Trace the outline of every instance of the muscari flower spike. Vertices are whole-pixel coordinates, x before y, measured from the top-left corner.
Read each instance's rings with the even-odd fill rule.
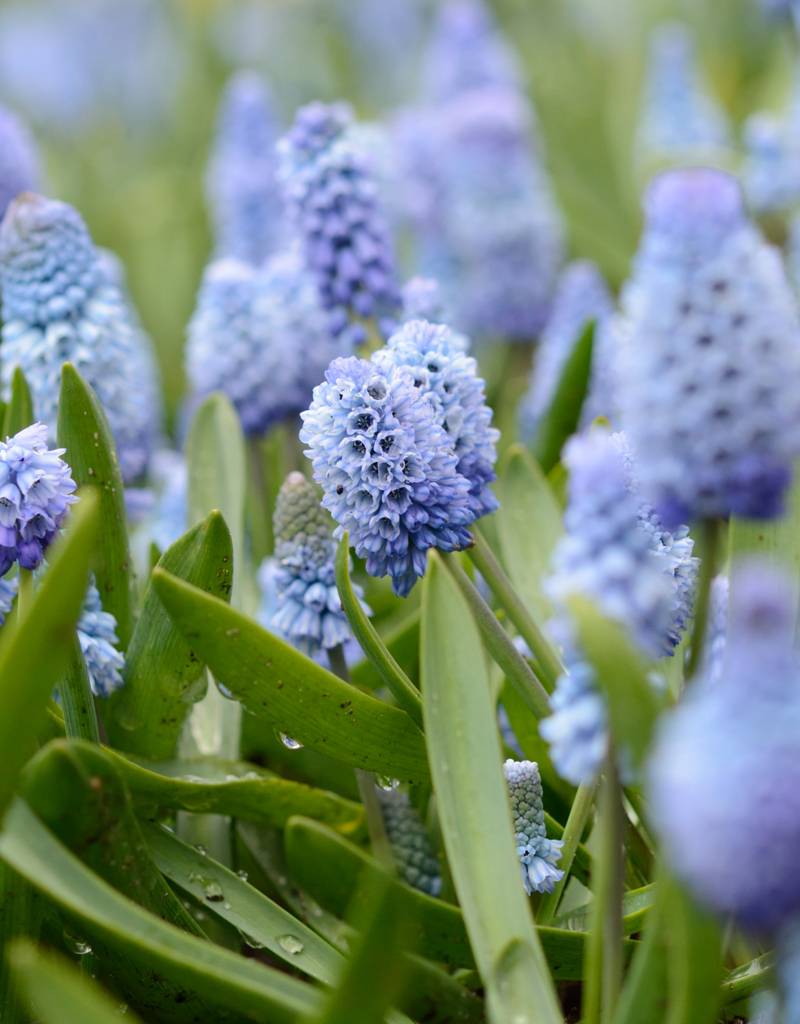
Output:
[[[507,88],[513,90],[521,88],[521,74],[516,56],[500,32],[487,5],[481,0],[449,0],[439,8],[425,57],[423,88],[427,100],[434,103],[446,102],[472,89],[493,88]]]
[[[300,436],[324,494],[322,503],[337,521],[337,537],[347,531],[358,556],[365,559],[367,572],[374,576],[391,575],[394,592],[405,597],[425,570],[428,550],[433,547],[443,551],[461,550],[472,543],[468,527],[475,517],[469,481],[457,471],[458,459],[428,393],[415,385],[413,372],[406,366],[378,366],[360,358],[337,358],[328,368],[324,382],[316,387],[310,409],[303,413]]]
[[[441,893],[441,879],[438,859],[433,850],[428,832],[417,810],[411,802],[407,793],[396,788],[385,789],[379,786],[376,791],[382,811],[385,830],[392,849],[393,858],[402,879],[408,884],[434,897]]]
[[[596,266],[588,261],[574,261],[560,275],[549,317],[541,334],[528,390],[520,406],[520,431],[524,438],[531,439],[535,436],[542,418],[550,406],[567,360],[578,339],[590,320],[602,323],[612,312],[612,299],[606,284]]]
[[[278,126],[270,95],[261,78],[253,72],[243,71],[233,76],[226,86],[219,113],[216,136],[207,174],[206,191],[214,228],[216,253],[218,257],[230,257],[257,265],[263,262],[275,248],[281,233],[282,203],[275,175]]]
[[[691,616],[698,563],[692,555],[692,543],[685,528],[670,534],[639,494],[626,439],[598,428],[573,438],[564,449],[564,460],[570,474],[569,497],[565,521],[566,532],[553,555],[553,571],[546,588],[558,611],[550,631],[561,647],[566,671],[559,678],[551,699],[552,715],[541,723],[541,734],[551,746],[551,756],[561,776],[576,784],[590,781],[598,771],[608,745],[606,705],[597,687],[594,671],[579,646],[563,601],[575,593],[591,598],[603,613],[627,626],[637,646],[651,659],[672,655]]]
[[[20,193],[33,190],[38,187],[40,175],[38,154],[32,137],[20,119],[8,109],[0,106],[0,219],[4,215],[9,203]]]
[[[276,607],[270,621],[271,628],[293,645],[311,656],[347,643],[353,636],[341,604],[335,578],[336,543],[333,537],[333,523],[320,502],[322,496],[317,486],[309,481],[300,472],[291,472],[279,491],[274,514]]]
[[[646,227],[632,276],[622,295],[628,337],[621,351],[619,399],[623,425],[633,448],[641,454],[638,470],[643,494],[655,507],[666,526],[695,519],[735,515],[766,519],[780,514],[794,458],[800,451],[800,318],[778,253],[766,244],[745,215],[736,181],[720,171],[696,169],[669,172],[656,178],[645,199]]]
[[[677,22],[660,25],[652,35],[644,104],[640,121],[638,144],[642,157],[652,161],[673,163],[708,162],[725,153],[730,144],[730,134],[726,117],[703,83],[699,71],[694,39],[685,25]]]
[[[331,323],[336,333],[347,332],[354,344],[364,339],[366,330],[352,318],[374,319],[378,325],[393,323],[400,306],[390,234],[377,194],[378,190],[369,160],[352,136],[352,114],[346,105],[313,103],[300,109],[289,132],[278,142],[279,173],[290,221],[302,241],[303,257],[317,287],[323,307],[332,311]]]
[[[412,371],[415,386],[428,395],[458,459],[457,471],[470,482],[470,502],[475,518],[491,513],[499,506],[488,485],[495,479],[496,446],[500,433],[491,426],[492,412],[486,403],[483,380],[478,376],[476,361],[467,354],[468,340],[445,325],[430,323],[424,320],[412,320],[403,325],[373,357],[373,363],[381,367],[406,366]]]
[[[546,833],[540,774],[537,763],[529,761],[516,761],[509,759],[504,762],[504,772],[510,797],[517,852],[520,860],[523,884],[527,894],[551,892],[564,873],[556,866],[561,856],[563,841],[548,839]]]
[[[446,319],[446,309],[439,284],[434,278],[415,276],[408,280],[402,288],[402,314],[404,320],[426,320],[432,323],[443,323]]]
[[[800,762],[797,756],[797,738],[800,733],[800,662],[793,643],[796,619],[794,585],[780,570],[758,560],[735,567],[731,582],[730,628],[721,674],[712,686],[707,679],[697,679],[676,709],[662,720],[648,767],[650,811],[673,870],[693,891],[699,901],[756,935],[774,935],[800,913],[800,881],[795,856],[800,842]]]
[[[742,183],[749,205],[754,212],[761,215],[786,212],[792,209],[800,199],[800,126],[797,122],[797,116],[782,118],[766,112],[759,112],[749,117],[745,123],[743,134],[745,151],[741,172]]]
[[[33,570],[41,564],[46,550],[57,534],[69,507],[78,499],[73,494],[76,486],[67,463],[61,457],[66,449],[47,450],[47,426],[36,423],[0,443],[0,574],[5,574],[16,561],[23,569]]]
[[[11,203],[0,227],[0,293],[2,297],[2,381],[7,393],[16,366],[22,368],[31,389],[36,416],[55,432],[62,365],[70,361],[95,391],[111,425],[124,480],[130,483],[144,472],[158,435],[160,415],[155,361],[148,341],[117,282],[109,276],[108,261],[98,253],[79,214],[67,204],[25,192]]]
[[[331,333],[328,313],[321,308],[313,282],[294,249],[275,254],[261,269],[235,259],[217,260],[208,265],[199,291],[196,309],[188,328],[187,371],[195,396],[200,397],[217,390],[224,391],[237,409],[246,435],[261,435],[279,421],[298,414],[307,406],[313,387],[320,381],[329,362],[346,348],[345,339]]]

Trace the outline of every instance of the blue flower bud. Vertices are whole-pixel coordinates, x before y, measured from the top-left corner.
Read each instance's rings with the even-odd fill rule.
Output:
[[[352,357],[336,359],[327,370],[325,381],[315,388],[311,408],[302,414],[303,424],[300,434],[324,495],[322,503],[338,522],[337,537],[347,531],[359,557],[365,559],[368,574],[376,576],[391,575],[395,592],[404,597],[424,572],[429,547],[451,552],[471,545],[468,527],[475,517],[469,481],[457,471],[458,458],[427,393],[415,385],[413,372],[405,366],[382,366]]]
[[[215,252],[218,257],[230,257],[257,265],[263,262],[275,248],[282,230],[282,204],[275,176],[276,160],[275,148],[278,136],[277,120],[267,88],[257,74],[239,71],[227,84],[219,112],[216,138],[208,169],[206,188],[215,234]]]
[[[108,260],[99,255],[78,213],[67,204],[25,192],[11,203],[0,228],[0,292],[2,296],[2,379],[7,393],[15,367],[21,367],[32,391],[35,414],[55,432],[62,365],[69,360],[93,388],[110,422],[124,479],[127,483],[144,473],[159,431],[158,389],[155,362],[147,339],[117,282],[109,277]]]
[[[546,833],[541,782],[538,765],[530,761],[516,761],[509,759],[504,762],[504,771],[510,797],[517,852],[520,860],[523,883],[526,893],[550,893],[565,873],[556,867],[561,855],[563,841],[548,839]]]
[[[8,109],[0,106],[0,218],[2,218],[10,202],[22,192],[31,191],[38,187],[40,175],[39,160],[35,144],[25,125]]]
[[[622,296],[629,337],[622,349],[619,398],[623,423],[631,444],[640,456],[638,468],[642,490],[667,526],[692,519],[732,515],[769,519],[780,513],[794,458],[800,451],[800,319],[779,255],[765,243],[744,214],[736,180],[720,172],[698,169],[669,172],[657,178],[647,194],[645,231],[631,278]]]
[[[779,571],[765,563],[753,562],[735,569],[727,647],[720,676],[714,686],[701,679],[687,692],[678,707],[662,720],[649,764],[649,790],[651,815],[674,871],[686,882],[701,902],[754,933],[774,934],[800,913],[800,884],[795,855],[800,843],[800,761],[797,756],[797,738],[800,733],[800,663],[794,647],[795,617],[793,583]]]
[[[395,788],[385,790],[380,787],[376,790],[382,810],[384,826],[392,849],[392,854],[400,876],[406,883],[436,898],[441,892],[441,880],[438,860],[433,850],[427,830],[418,812],[411,802],[407,793]]]

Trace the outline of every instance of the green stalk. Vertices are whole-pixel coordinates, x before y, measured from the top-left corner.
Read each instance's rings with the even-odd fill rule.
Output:
[[[250,470],[247,491],[247,507],[254,563],[258,564],[273,551],[274,544],[272,525],[272,519],[266,483],[265,464],[265,453],[262,437],[251,437],[246,440]]]
[[[382,809],[376,791],[377,781],[374,774],[357,768],[355,774],[360,797],[364,806],[366,820],[372,851],[377,861],[391,874],[396,874],[396,867],[390,841],[386,833]],[[345,681],[350,683],[350,676],[342,645],[337,645],[327,651],[331,671]]]
[[[33,594],[33,575],[31,571],[20,567],[18,578],[18,589],[16,605],[17,619],[21,621],[31,601]]]
[[[624,892],[624,819],[620,786],[613,748],[609,753],[601,783],[598,828],[598,851],[596,857],[596,875],[593,881],[594,900],[590,935],[586,945],[586,961],[583,1014],[583,1024],[608,1024],[612,1021],[622,984],[623,968],[623,943],[622,900]]]
[[[556,915],[560,900],[569,878],[573,861],[592,810],[596,789],[596,781],[589,784],[582,785],[577,789],[562,838],[563,842],[562,853],[558,866],[564,873],[563,877],[556,885],[553,891],[542,898],[536,918],[538,926],[550,925]]]
[[[702,545],[702,553],[694,622],[690,652],[686,672],[686,679],[690,681],[697,671],[701,663],[707,629],[711,587],[715,574],[720,547],[721,531],[721,522],[717,519],[703,520],[701,527]]]
[[[68,738],[76,738],[99,743],[100,737],[97,716],[87,668],[76,636],[73,642],[73,647],[67,672],[59,685],[59,691],[64,717],[65,732]]]
[[[530,711],[539,719],[549,716],[551,712],[547,691],[532,670],[529,663],[518,651],[512,641],[461,566],[454,555],[445,555],[442,560],[467,602],[486,643],[489,652],[493,659],[502,670]]]
[[[5,1024],[24,1024],[29,1019],[17,998],[5,954],[14,939],[26,934],[36,939],[38,931],[38,920],[33,903],[33,892],[29,885],[9,867],[0,860],[0,955],[0,1020]]]
[[[473,530],[474,545],[468,549],[468,554],[476,568],[481,574],[497,600],[529,647],[544,687],[548,691],[552,691],[563,668],[556,653],[530,615],[484,538],[478,530]]]

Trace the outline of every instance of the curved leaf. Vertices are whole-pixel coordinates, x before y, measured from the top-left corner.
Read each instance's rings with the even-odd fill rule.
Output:
[[[29,387],[21,366],[16,366],[12,376],[10,399],[5,409],[3,419],[3,437],[10,437],[33,423],[35,419],[32,399]]]
[[[577,339],[566,361],[548,409],[541,420],[533,446],[534,453],[544,472],[548,473],[558,462],[563,444],[575,431],[579,423],[584,400],[590,379],[595,330],[595,324],[592,320],[585,328]]]

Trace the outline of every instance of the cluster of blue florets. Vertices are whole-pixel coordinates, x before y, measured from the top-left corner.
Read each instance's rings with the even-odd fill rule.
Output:
[[[518,856],[520,860],[524,888],[527,894],[552,892],[557,882],[561,880],[564,873],[557,866],[564,842],[547,838],[544,815],[542,786],[538,766],[535,762],[507,760],[503,766],[510,799]]]

